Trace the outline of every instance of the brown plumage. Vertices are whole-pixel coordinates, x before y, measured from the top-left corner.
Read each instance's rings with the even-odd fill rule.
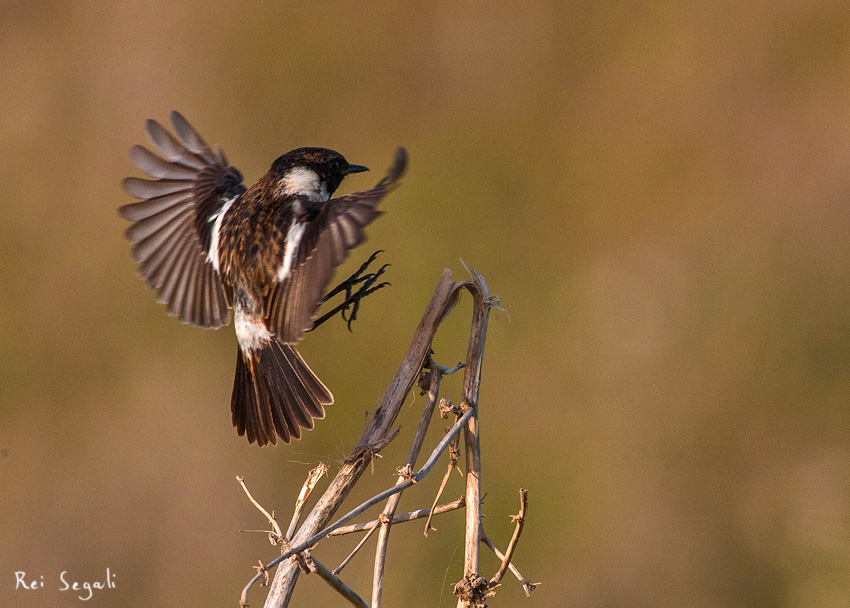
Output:
[[[142,275],[171,314],[191,324],[214,329],[229,322],[229,309],[233,307],[239,348],[231,406],[233,421],[239,434],[260,445],[301,438],[301,428],[313,429],[313,419],[324,417],[324,406],[332,403],[334,398],[293,347],[310,330],[335,268],[347,257],[349,250],[365,240],[364,228],[380,214],[376,204],[396,186],[406,166],[406,152],[399,147],[391,172],[372,189],[336,198],[330,198],[345,176],[367,168],[349,164],[339,153],[321,148],[298,148],[276,159],[269,171],[247,190],[239,172],[229,164],[219,146],[210,147],[178,112],[170,115],[178,139],[154,120],[147,121],[147,131],[161,157],[138,145],[131,148],[131,160],[152,179],[126,178],[122,184],[126,193],[143,200],[121,207],[121,216],[133,223],[126,232]]]

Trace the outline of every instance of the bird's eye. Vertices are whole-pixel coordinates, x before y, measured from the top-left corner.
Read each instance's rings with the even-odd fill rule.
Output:
[[[339,160],[333,160],[332,163],[332,167],[334,170],[335,171],[339,171],[341,167],[341,164]]]

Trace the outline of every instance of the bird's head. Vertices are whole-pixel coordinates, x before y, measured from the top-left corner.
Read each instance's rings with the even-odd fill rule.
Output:
[[[351,164],[338,152],[324,148],[306,147],[292,150],[281,156],[274,162],[270,170],[270,174],[277,184],[277,192],[282,196],[300,195],[315,201],[325,201],[331,196],[346,175],[369,170],[365,166]]]

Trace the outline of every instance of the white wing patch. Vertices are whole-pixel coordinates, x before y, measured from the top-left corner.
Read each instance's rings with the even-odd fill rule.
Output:
[[[288,230],[285,241],[285,247],[283,264],[278,271],[277,276],[278,283],[288,278],[291,272],[293,263],[297,249],[306,227],[306,223],[294,221],[291,225]]]
[[[207,253],[207,261],[211,263],[216,271],[219,272],[219,255],[218,251],[220,230],[225,215],[239,195],[235,195],[227,199],[225,199],[221,208],[217,213],[210,216],[207,221],[214,223],[211,232],[211,238],[209,251]]]

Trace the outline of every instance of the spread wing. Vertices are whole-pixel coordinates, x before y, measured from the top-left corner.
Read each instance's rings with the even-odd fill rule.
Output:
[[[120,216],[133,223],[124,234],[134,244],[132,252],[149,287],[158,291],[158,301],[167,304],[169,313],[180,318],[183,322],[215,329],[229,321],[229,288],[222,285],[217,268],[217,259],[209,255],[216,220],[244,190],[241,173],[229,164],[220,147],[209,147],[182,115],[175,111],[170,116],[179,141],[154,119],[146,122],[147,131],[160,157],[144,147],[137,145],[131,148],[130,155],[134,164],[153,179],[125,178],[121,186],[127,194],[142,200],[119,208]]]
[[[311,329],[322,298],[335,269],[347,258],[349,250],[365,240],[364,228],[383,212],[375,209],[380,200],[396,187],[406,167],[407,155],[404,148],[398,148],[394,164],[387,176],[372,189],[332,199],[325,203],[317,217],[304,225],[304,230],[290,264],[288,274],[270,289],[265,302],[266,325],[284,343],[295,344]],[[285,244],[281,243],[281,251],[285,251]]]

